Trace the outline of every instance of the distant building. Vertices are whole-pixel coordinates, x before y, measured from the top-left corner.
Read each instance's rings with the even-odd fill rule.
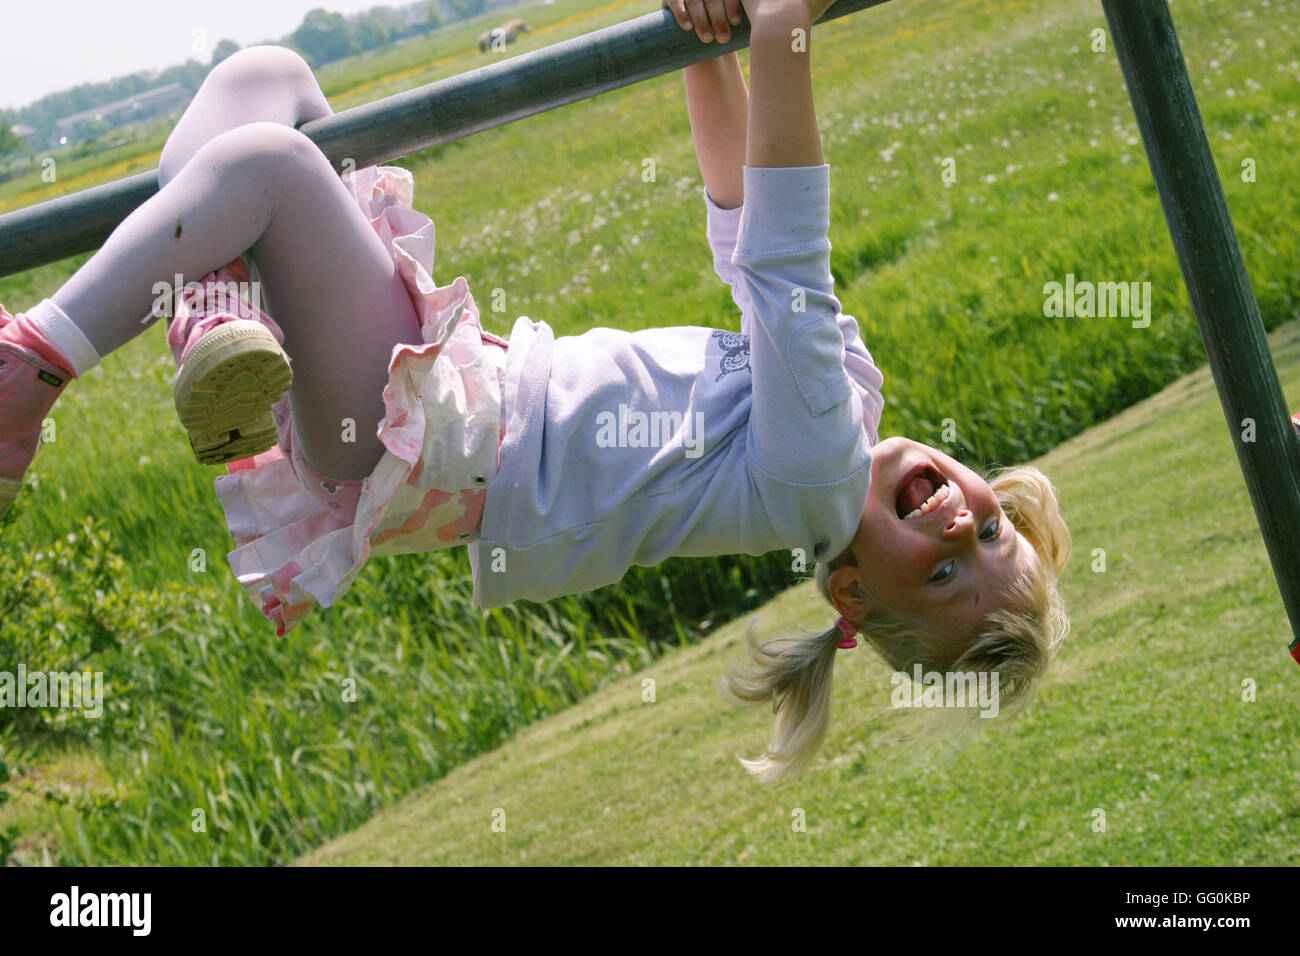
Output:
[[[110,129],[166,115],[183,107],[192,96],[181,83],[172,83],[107,104],[73,114],[55,122],[48,146],[58,145],[65,140],[70,143],[89,138],[94,135],[100,121],[107,123]]]

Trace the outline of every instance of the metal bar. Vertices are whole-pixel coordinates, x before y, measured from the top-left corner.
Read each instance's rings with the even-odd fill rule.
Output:
[[[731,42],[703,44],[693,32],[683,31],[665,9],[304,124],[302,129],[340,170],[348,159],[358,168],[380,163],[683,68],[748,46],[749,21],[733,28]],[[0,278],[97,248],[126,216],[158,190],[157,170],[0,215]],[[883,0],[838,0],[817,23],[823,23],[887,2]]]
[[[1112,37],[1229,428],[1294,635],[1289,650],[1300,663],[1300,445],[1292,427],[1262,323],[1166,0],[1102,0]],[[1242,441],[1247,419],[1254,421],[1254,441]]]

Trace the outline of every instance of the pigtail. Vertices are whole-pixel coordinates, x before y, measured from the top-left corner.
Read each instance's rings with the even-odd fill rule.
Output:
[[[760,758],[739,761],[747,771],[765,783],[801,773],[820,748],[828,730],[831,710],[833,669],[840,643],[845,638],[837,625],[821,632],[805,632],[807,636],[779,638],[760,643],[756,635],[756,626],[752,621],[745,633],[750,661],[746,664],[731,667],[719,680],[719,691],[734,704],[750,706],[771,702],[776,720],[771,742]]]

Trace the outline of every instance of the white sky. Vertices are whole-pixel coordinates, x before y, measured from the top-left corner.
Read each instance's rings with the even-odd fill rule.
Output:
[[[143,70],[172,66],[191,58],[207,63],[217,41],[228,37],[243,46],[283,36],[297,27],[308,10],[319,7],[346,15],[378,5],[403,7],[409,0],[386,3],[381,0],[0,0],[0,107],[19,108],[51,92],[86,82],[97,82]],[[193,53],[196,30],[201,30],[207,42],[204,55]]]

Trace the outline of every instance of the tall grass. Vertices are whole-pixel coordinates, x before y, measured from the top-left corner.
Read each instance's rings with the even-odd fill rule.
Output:
[[[0,535],[0,548],[22,563],[95,518],[92,548],[61,569],[45,555],[42,572],[56,592],[85,589],[84,569],[117,555],[115,639],[95,648],[41,639],[49,620],[29,607],[5,615],[0,630],[31,667],[104,669],[117,710],[108,733],[74,722],[24,729],[26,745],[73,736],[102,757],[108,783],[64,809],[60,859],[84,863],[278,863],[344,831],[416,787],[661,653],[753,607],[802,576],[787,555],[665,562],[596,593],[482,613],[472,606],[468,562],[461,552],[374,559],[341,602],[279,641],[230,576],[223,555],[232,547],[206,470],[193,461],[170,404],[171,357],[152,328],[71,388],[54,410],[58,438],[40,450],[26,492]],[[1113,53],[1089,48],[1102,14],[1093,5],[900,1],[820,28],[813,48],[820,123],[832,178],[832,265],[840,296],[886,376],[884,434],[906,433],[974,465],[1027,459],[1156,390],[1201,360],[1200,345]],[[604,325],[633,329],[678,323],[738,328],[739,317],[709,265],[698,177],[679,77],[669,76],[404,159],[418,181],[416,204],[438,223],[438,281],[463,273],[484,309],[501,288],[505,309],[483,314],[488,327],[505,334],[518,314],[546,320],[562,335]],[[1300,122],[1294,96],[1300,65],[1296,26],[1281,5],[1179,2],[1174,13],[1267,327],[1295,313]],[[472,25],[321,70],[336,109],[482,63]],[[1069,273],[1093,281],[1151,281],[1151,325],[1135,329],[1127,318],[1047,319],[1041,289]],[[562,2],[524,12],[540,28],[510,52],[549,43],[653,8]],[[0,281],[0,301],[20,309],[57,289],[86,256]],[[103,161],[150,163],[148,153],[125,150]],[[0,201],[28,192],[29,180],[8,184]],[[1257,181],[1241,179],[1244,158],[1255,159]],[[940,174],[951,156],[958,180],[947,186]],[[642,180],[645,158],[655,159],[655,181]]]

